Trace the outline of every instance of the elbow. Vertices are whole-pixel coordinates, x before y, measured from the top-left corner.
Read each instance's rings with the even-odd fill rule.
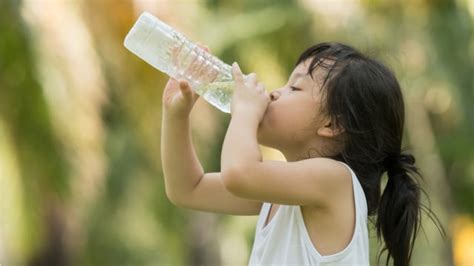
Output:
[[[221,173],[224,186],[226,190],[235,195],[238,196],[238,195],[242,188],[244,183],[242,172],[241,170],[235,167],[235,168],[230,169],[226,170]]]
[[[172,203],[172,204],[177,206],[179,205],[178,202],[175,197],[171,195],[166,191],[166,195],[170,203]]]
[[[170,202],[174,205],[178,207],[184,207],[182,203],[183,201],[177,197],[177,196],[173,194],[168,192],[169,191],[165,191],[166,193],[166,195],[169,201]]]

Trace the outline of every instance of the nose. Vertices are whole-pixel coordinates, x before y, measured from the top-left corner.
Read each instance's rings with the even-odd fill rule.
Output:
[[[280,92],[278,91],[273,91],[270,93],[270,97],[271,101],[274,101],[278,99],[280,95]]]

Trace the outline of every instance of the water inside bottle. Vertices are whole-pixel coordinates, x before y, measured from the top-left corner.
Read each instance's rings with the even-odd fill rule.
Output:
[[[232,79],[228,81],[217,81],[209,83],[205,83],[201,85],[197,85],[194,89],[199,95],[217,107],[222,111],[230,113],[230,105],[232,98],[233,92],[235,87],[235,83]]]
[[[207,101],[222,111],[230,114],[230,108],[233,90],[235,85],[231,73],[231,67],[223,62],[218,58],[208,53],[190,41],[183,35],[149,13],[144,12],[140,17],[127,35],[124,41],[124,45],[132,52],[157,69],[176,79],[184,79],[189,81],[192,88]]]

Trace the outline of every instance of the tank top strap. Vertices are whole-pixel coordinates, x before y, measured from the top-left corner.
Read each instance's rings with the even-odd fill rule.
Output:
[[[366,215],[367,213],[367,208],[366,203],[367,205],[365,194],[361,184],[357,176],[350,166],[344,162],[340,161],[338,161],[342,164],[350,171],[352,180],[353,189],[354,197],[356,208],[357,208],[361,210],[361,215]]]

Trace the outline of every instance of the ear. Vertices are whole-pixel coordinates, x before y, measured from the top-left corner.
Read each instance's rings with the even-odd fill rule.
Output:
[[[344,131],[345,130],[341,127],[336,127],[334,123],[330,120],[328,119],[327,118],[318,130],[317,133],[319,136],[326,137],[330,138],[335,137],[343,133]]]

